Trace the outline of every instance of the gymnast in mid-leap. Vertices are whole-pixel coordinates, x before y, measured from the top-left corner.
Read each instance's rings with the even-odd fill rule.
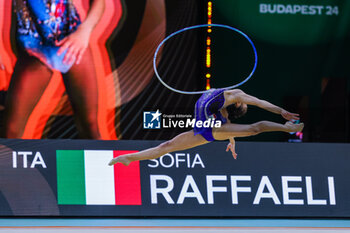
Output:
[[[200,97],[196,103],[195,108],[195,117],[196,121],[203,121],[214,117],[216,121],[221,121],[222,125],[218,128],[202,127],[200,128],[195,126],[193,130],[182,133],[172,139],[161,144],[156,147],[148,149],[135,153],[123,155],[110,160],[109,165],[120,163],[127,165],[134,161],[143,160],[154,159],[171,152],[175,151],[184,150],[208,143],[215,140],[230,140],[226,150],[231,151],[235,160],[237,157],[235,150],[235,137],[245,137],[255,135],[264,132],[280,131],[285,132],[298,132],[303,130],[304,123],[296,124],[292,122],[299,119],[299,114],[289,112],[264,100],[261,100],[245,93],[241,90],[237,89],[230,90],[220,89],[211,89]],[[251,124],[236,124],[232,121],[244,115],[247,111],[247,105],[253,105],[274,113],[279,114],[288,121],[284,124],[281,124],[268,121],[261,121]]]

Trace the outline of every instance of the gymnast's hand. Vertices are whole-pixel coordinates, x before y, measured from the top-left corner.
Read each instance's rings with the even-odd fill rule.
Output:
[[[229,150],[231,151],[234,158],[235,159],[237,159],[237,153],[235,151],[235,142],[234,138],[230,138],[230,141],[228,145],[227,144],[226,152],[230,151]]]
[[[299,114],[293,113],[291,113],[285,110],[282,110],[281,114],[283,118],[289,121],[295,121],[300,119],[299,116]]]
[[[76,31],[65,37],[65,38],[55,44],[58,46],[60,46],[60,48],[56,54],[61,55],[66,49],[67,51],[63,60],[63,63],[70,64],[74,63],[79,64],[85,52],[88,47],[91,33],[91,29],[88,27],[83,27],[86,25],[81,24]]]
[[[233,146],[230,142],[227,146],[226,151],[227,152],[230,150],[232,153],[233,158],[236,159],[237,159],[237,153],[235,151],[234,144]]]

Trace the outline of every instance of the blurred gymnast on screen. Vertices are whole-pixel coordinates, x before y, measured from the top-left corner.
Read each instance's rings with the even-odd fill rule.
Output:
[[[294,132],[303,131],[304,123],[295,124],[291,121],[299,120],[299,114],[291,113],[283,109],[268,102],[249,95],[238,89],[231,90],[219,89],[211,89],[210,91],[203,94],[196,103],[195,108],[195,121],[204,121],[214,117],[216,121],[219,121],[223,124],[219,127],[194,127],[193,130],[183,133],[168,141],[163,143],[156,147],[148,149],[135,153],[123,155],[110,160],[109,165],[120,163],[127,165],[134,161],[142,160],[155,159],[169,152],[184,150],[208,143],[215,140],[228,140],[230,141],[227,147],[226,151],[230,150],[235,160],[237,157],[235,150],[235,137],[245,137],[255,135],[264,132],[280,131],[285,132]],[[281,124],[268,121],[262,121],[252,124],[245,125],[231,123],[236,119],[244,115],[247,111],[247,105],[254,105],[273,113],[280,114],[284,119],[288,120],[285,124]]]
[[[5,102],[3,138],[21,138],[27,121],[30,115],[49,83],[54,70],[60,71],[63,77],[63,81],[73,110],[78,130],[81,138],[101,139],[98,127],[97,113],[98,107],[98,98],[97,79],[91,51],[89,47],[89,42],[92,31],[101,18],[105,7],[104,0],[92,0],[85,20],[82,22],[72,0],[13,0],[13,8],[16,18],[16,31],[17,59]]]

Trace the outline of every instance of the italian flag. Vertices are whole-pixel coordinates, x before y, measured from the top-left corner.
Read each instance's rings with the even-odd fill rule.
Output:
[[[139,162],[134,162],[127,166],[120,164],[113,166],[108,166],[108,162],[113,158],[123,154],[138,152],[136,151],[129,151],[95,150],[56,150],[57,174],[57,192],[59,205],[141,205],[141,194],[140,173]]]

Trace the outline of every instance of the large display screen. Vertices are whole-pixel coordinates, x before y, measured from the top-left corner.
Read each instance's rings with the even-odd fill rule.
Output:
[[[43,0],[39,5],[32,1],[15,0],[11,1],[0,0],[0,7],[0,108],[1,138],[39,139],[97,139],[160,140],[169,139],[184,131],[192,129],[189,125],[182,126],[181,122],[194,117],[194,105],[200,95],[188,95],[176,93],[163,86],[155,76],[153,65],[154,54],[161,41],[172,33],[189,26],[208,23],[228,25],[244,32],[254,43],[258,56],[257,68],[251,79],[239,88],[256,97],[267,100],[292,112],[300,113],[301,121],[305,123],[303,134],[298,136],[281,133],[263,134],[243,140],[266,141],[280,141],[295,140],[309,142],[349,142],[349,98],[350,88],[348,62],[350,32],[349,17],[350,7],[346,0],[306,1],[268,1],[252,0],[188,1],[142,0],[136,3],[126,0],[103,1],[99,0]],[[254,65],[254,55],[251,46],[243,36],[234,31],[216,27],[209,27],[185,31],[169,39],[160,49],[155,61],[158,73],[169,86],[183,91],[194,91],[231,86],[246,78]],[[283,123],[282,117],[251,107],[246,115],[235,123],[252,123],[263,119]],[[158,125],[151,125],[154,113],[160,114]],[[207,43],[211,44],[208,57]],[[210,69],[205,65],[210,61]]]
[[[170,33],[187,26],[199,24],[203,14],[201,4],[194,1],[141,0],[136,4],[132,1],[102,1],[104,7],[100,6],[101,0],[92,1],[84,0],[44,0],[39,5],[33,1],[23,1],[19,0],[9,1],[1,0],[0,29],[1,33],[0,44],[0,97],[2,137],[7,138],[39,139],[48,138],[59,139],[66,138],[115,139],[138,139],[157,137],[169,137],[161,133],[150,137],[147,131],[143,131],[142,122],[143,111],[160,109],[182,106],[188,112],[192,111],[193,96],[184,96],[170,92],[155,80],[152,62],[154,53],[160,42]],[[180,38],[176,38],[163,46],[160,50],[156,61],[159,71],[170,82],[196,89],[199,75],[200,42],[197,38],[197,33],[188,33]],[[168,133],[175,134],[176,130]]]

